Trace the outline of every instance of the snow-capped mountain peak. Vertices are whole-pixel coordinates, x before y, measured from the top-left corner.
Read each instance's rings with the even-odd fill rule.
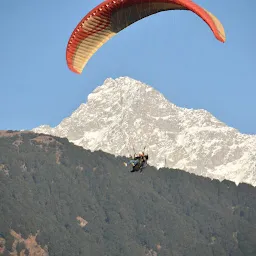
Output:
[[[237,183],[244,182],[256,185],[255,175],[256,171],[256,136],[241,134],[236,129],[229,127],[204,110],[195,110],[178,107],[170,102],[159,92],[150,86],[128,77],[122,77],[115,79],[107,78],[102,86],[97,87],[89,96],[86,103],[81,105],[71,116],[64,119],[59,125],[54,128],[46,125],[33,129],[33,131],[65,137],[74,143],[90,150],[102,150],[117,155],[126,155],[133,154],[133,147],[137,152],[145,146],[150,158],[149,163],[157,167],[165,167],[178,168],[204,176],[221,179],[229,179]]]

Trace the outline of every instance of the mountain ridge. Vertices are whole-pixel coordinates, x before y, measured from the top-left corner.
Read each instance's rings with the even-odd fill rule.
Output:
[[[70,141],[87,149],[94,150],[100,149],[113,154],[127,156],[133,152],[133,147],[137,152],[145,146],[150,158],[148,162],[158,168],[165,167],[182,169],[195,174],[220,180],[227,179],[237,183],[245,182],[256,186],[256,135],[241,134],[237,129],[228,126],[203,109],[196,110],[179,107],[169,101],[159,92],[152,87],[129,77],[121,77],[116,79],[108,78],[89,95],[86,103],[82,103],[69,117],[65,118],[54,128],[45,125],[32,129],[32,131],[63,137],[67,137]]]

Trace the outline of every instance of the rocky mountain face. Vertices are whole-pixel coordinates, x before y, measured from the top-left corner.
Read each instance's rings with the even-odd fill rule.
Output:
[[[205,110],[198,110],[182,108],[171,103],[160,93],[151,87],[145,84],[127,77],[121,77],[117,79],[107,79],[102,86],[97,87],[88,97],[88,101],[73,112],[71,116],[66,118],[57,126],[53,128],[47,125],[43,125],[34,129],[35,132],[49,134],[67,138],[75,144],[91,150],[102,150],[117,155],[126,155],[133,154],[133,146],[136,151],[141,151],[145,145],[150,158],[149,163],[157,168],[166,167],[182,169],[192,173],[221,180],[226,179],[239,183],[244,182],[256,185],[256,135],[250,135],[242,134],[234,128],[229,127]]]
[[[142,173],[132,173],[122,164],[129,159],[123,157],[119,157],[100,151],[91,152],[71,143],[65,138],[26,132],[0,131],[0,255],[11,256],[53,256],[87,255],[110,256],[206,256],[251,256],[256,255],[256,188],[247,184],[236,185],[230,181],[220,181],[194,175],[184,171],[164,168],[147,167]]]

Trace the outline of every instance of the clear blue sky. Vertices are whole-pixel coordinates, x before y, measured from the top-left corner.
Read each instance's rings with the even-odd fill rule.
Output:
[[[35,1],[31,0],[1,0],[0,7],[1,38],[0,45],[1,60],[0,65],[0,84],[1,90],[0,113],[0,129],[31,129],[42,124],[48,124],[55,127],[64,118],[70,115],[81,103],[85,102],[89,93],[104,82],[107,77],[116,78],[122,76],[128,76],[151,85],[162,93],[172,102],[181,107],[196,108],[203,108],[210,112],[220,120],[244,133],[256,134],[256,85],[255,81],[256,71],[256,18],[255,14],[256,2],[251,0],[249,6],[242,1],[200,0],[194,1],[218,17],[225,27],[227,42],[223,44],[216,40],[208,26],[197,16],[190,12],[184,11],[170,11],[151,16],[132,25],[120,33],[103,46],[91,59],[81,75],[74,74],[67,68],[65,56],[67,42],[73,30],[83,16],[102,1],[74,0],[70,1],[56,0]]]

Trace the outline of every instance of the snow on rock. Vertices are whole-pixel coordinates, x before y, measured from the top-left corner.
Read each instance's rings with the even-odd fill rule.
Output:
[[[244,182],[256,185],[256,135],[245,135],[221,122],[208,112],[204,110],[195,110],[178,107],[170,102],[160,93],[148,85],[127,77],[121,77],[116,79],[107,78],[103,85],[96,88],[89,96],[86,104],[81,104],[79,108],[57,126],[53,128],[47,125],[40,126],[32,131],[67,138],[75,144],[91,150],[102,150],[117,155],[128,155],[133,153],[132,146],[137,151],[142,150],[145,145],[150,158],[149,163],[157,168],[166,167],[182,169],[200,175],[221,180],[226,179],[231,180],[237,183]]]

